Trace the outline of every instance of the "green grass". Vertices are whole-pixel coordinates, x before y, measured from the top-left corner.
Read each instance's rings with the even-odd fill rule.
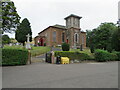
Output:
[[[80,51],[80,49],[70,49],[70,51],[78,52],[87,54],[88,55],[92,58],[94,59],[94,54],[90,52],[90,49],[89,48],[85,48],[85,49],[82,50],[84,51]],[[63,48],[61,47],[56,47],[61,49]]]
[[[18,45],[14,46],[4,45],[4,48],[9,49],[23,49],[23,46]]]
[[[43,54],[49,51],[50,51],[50,47],[32,47],[31,54],[33,56],[35,56]]]
[[[89,48],[85,48],[85,49],[82,50],[84,51],[80,51],[80,49],[70,49],[70,51],[81,52],[79,53],[84,53],[92,57],[93,58],[94,58],[94,54],[91,53]]]
[[[49,51],[50,51],[50,47],[32,47],[31,54],[31,56],[35,56],[43,54]],[[22,49],[23,49],[23,46],[18,46],[20,45],[16,46],[11,46],[5,45],[4,48],[13,49],[19,49],[17,48]],[[24,47],[24,49],[25,49],[25,48]]]

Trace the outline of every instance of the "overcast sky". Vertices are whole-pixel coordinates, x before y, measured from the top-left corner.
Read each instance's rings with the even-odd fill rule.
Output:
[[[24,18],[26,18],[30,21],[33,34],[33,37],[37,36],[39,32],[43,30],[49,26],[57,24],[64,25],[65,25],[65,21],[64,18],[69,15],[72,14],[74,14],[82,17],[82,19],[80,21],[80,25],[82,30],[84,31],[93,29],[97,27],[102,23],[107,22],[111,22],[116,23],[118,19],[118,1],[120,0],[12,0],[15,4],[16,9],[17,7],[17,11],[21,18],[21,22]],[[12,35],[9,35],[9,36],[14,38],[15,37],[13,33]]]

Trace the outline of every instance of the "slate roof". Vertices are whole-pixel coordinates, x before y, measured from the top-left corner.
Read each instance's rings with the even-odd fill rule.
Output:
[[[37,34],[39,34],[43,32],[49,28],[51,27],[61,29],[62,31],[62,29],[66,30],[67,29],[66,26],[55,24],[57,25],[50,26],[45,29],[42,31]]]
[[[72,14],[70,15],[63,19],[65,19],[65,20],[70,17],[75,17],[81,19],[82,17]]]
[[[62,29],[67,29],[66,26],[56,24],[56,25],[51,26],[54,27]]]
[[[81,30],[81,33],[87,33],[85,31]]]

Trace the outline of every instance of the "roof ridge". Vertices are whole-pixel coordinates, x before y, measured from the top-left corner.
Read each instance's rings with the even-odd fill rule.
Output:
[[[53,26],[57,25],[59,26],[63,26],[67,27],[65,25],[56,24],[54,25]]]

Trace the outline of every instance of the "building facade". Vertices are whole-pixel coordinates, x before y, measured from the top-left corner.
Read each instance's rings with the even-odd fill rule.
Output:
[[[37,34],[39,35],[34,38],[35,40],[35,45],[39,45],[42,46],[46,45],[47,46],[58,46],[63,45],[61,44],[65,42],[69,44],[71,44],[69,45],[73,48],[80,47],[81,44],[84,47],[82,48],[86,48],[86,32],[81,31],[80,24],[80,19],[83,18],[76,15],[71,14],[70,16],[69,14],[69,16],[65,18],[66,22],[66,26],[55,24],[57,25],[51,26],[50,26],[39,33]]]

